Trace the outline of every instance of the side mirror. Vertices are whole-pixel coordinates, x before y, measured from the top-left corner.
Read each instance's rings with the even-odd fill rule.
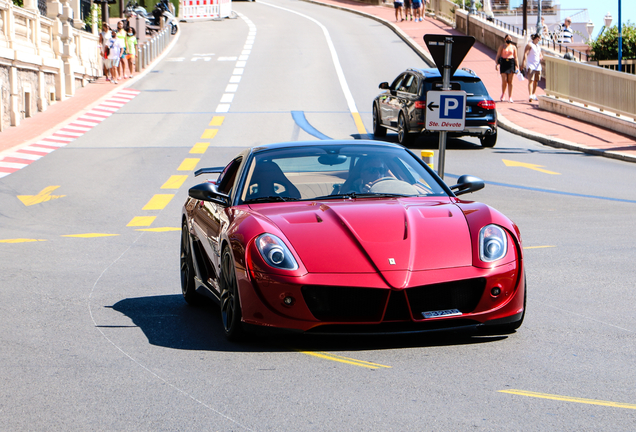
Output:
[[[470,175],[463,175],[458,178],[457,184],[449,188],[454,192],[456,196],[477,191],[484,188],[485,184],[483,180],[477,177]]]
[[[388,90],[390,87],[388,83],[389,82],[382,82],[381,84],[380,82],[379,88],[384,90]]]
[[[190,188],[188,193],[190,197],[199,200],[203,201],[216,203],[226,207],[229,206],[230,200],[229,196],[225,194],[218,192],[215,184],[207,182],[206,183],[202,183],[191,188]]]

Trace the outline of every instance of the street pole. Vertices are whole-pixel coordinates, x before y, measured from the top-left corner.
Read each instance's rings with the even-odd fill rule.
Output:
[[[450,80],[451,82],[451,70],[452,68],[451,63],[452,47],[453,41],[452,37],[445,37],[445,53],[443,75],[442,90],[451,90]],[[444,178],[445,154],[446,147],[447,131],[439,131],[439,147],[438,170],[438,174],[442,179]]]
[[[622,29],[621,6],[621,0],[618,0],[618,71],[621,72],[622,70]]]
[[[542,6],[542,0],[538,0],[537,16],[536,33],[534,34],[540,34],[543,39],[543,29],[541,26]]]
[[[524,37],[527,33],[527,0],[523,0],[523,24],[523,35]]]

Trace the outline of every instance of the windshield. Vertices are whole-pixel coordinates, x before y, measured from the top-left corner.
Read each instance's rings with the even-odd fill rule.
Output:
[[[339,146],[335,145],[285,148],[264,151],[255,155],[249,167],[240,198],[242,202],[259,202],[301,200],[350,198],[376,196],[447,196],[445,191],[419,161],[404,149],[353,144]]]

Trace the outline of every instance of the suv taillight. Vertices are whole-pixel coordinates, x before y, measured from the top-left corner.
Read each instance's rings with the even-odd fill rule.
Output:
[[[426,109],[426,101],[415,101],[414,105],[415,109]]]
[[[495,102],[491,100],[487,100],[485,101],[481,101],[477,103],[478,107],[489,110],[492,110],[496,108]]]

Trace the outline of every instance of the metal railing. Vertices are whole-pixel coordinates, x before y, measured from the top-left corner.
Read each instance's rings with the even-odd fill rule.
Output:
[[[145,68],[161,54],[170,42],[171,38],[170,26],[166,26],[165,28],[157,33],[149,40],[141,44],[137,45],[137,54],[136,71],[139,72]]]

